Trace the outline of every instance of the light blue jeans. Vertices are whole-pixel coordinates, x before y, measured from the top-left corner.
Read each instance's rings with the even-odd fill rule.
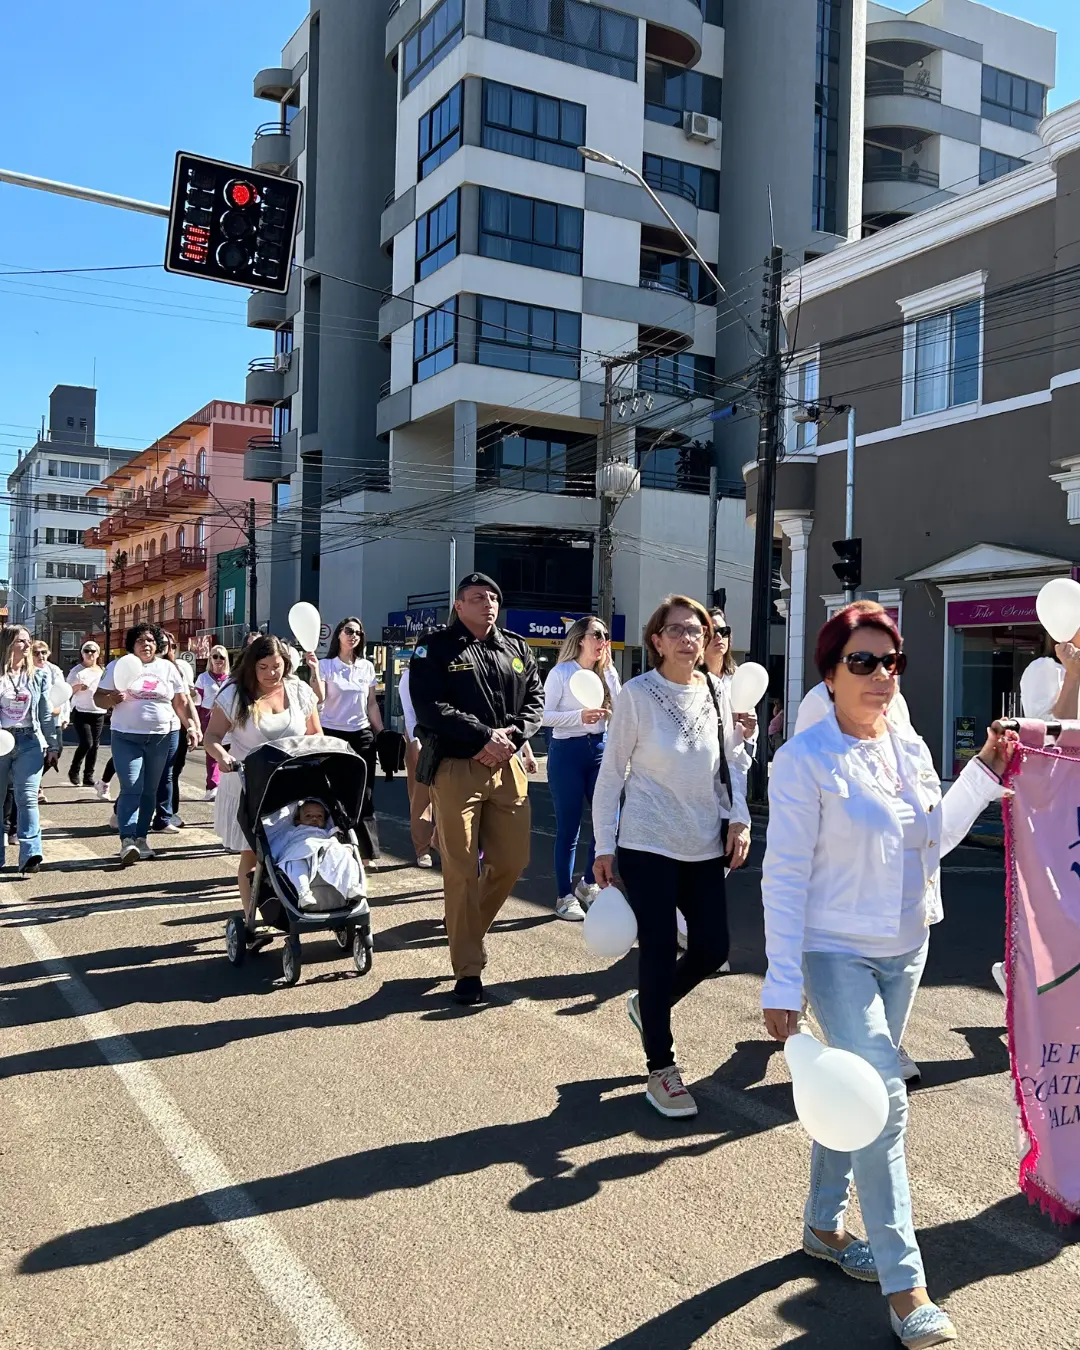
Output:
[[[879,958],[820,952],[804,952],[803,969],[807,996],[828,1045],[861,1055],[881,1074],[889,1095],[889,1114],[883,1132],[874,1143],[854,1153],[838,1153],[813,1144],[810,1189],[804,1214],[806,1224],[822,1231],[841,1231],[851,1182],[854,1177],[868,1239],[875,1259],[882,1291],[886,1296],[926,1285],[925,1276],[914,1228],[904,1147],[907,1118],[907,1092],[901,1075],[897,1051],[926,962],[928,941],[915,951],[897,957]]]
[[[128,733],[113,730],[111,743],[112,755],[120,788],[116,809],[119,837],[123,839],[145,838],[150,830],[160,783],[174,733]]]
[[[10,778],[17,811],[20,868],[32,856],[42,856],[42,844],[38,806],[38,795],[44,762],[44,753],[36,731],[30,727],[10,729],[15,741],[14,749],[0,760],[0,803],[5,798]]]

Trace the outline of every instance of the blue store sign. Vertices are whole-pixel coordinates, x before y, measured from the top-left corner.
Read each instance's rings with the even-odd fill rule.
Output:
[[[387,627],[404,629],[408,636],[416,636],[429,630],[440,622],[438,607],[433,606],[412,610],[390,612],[387,617]]]
[[[510,609],[504,612],[503,619],[504,626],[512,632],[519,634],[536,645],[559,646],[568,629],[577,619],[585,617],[584,612],[560,611],[538,611]],[[613,619],[612,634],[613,645],[623,645],[625,641],[626,616],[616,614]]]

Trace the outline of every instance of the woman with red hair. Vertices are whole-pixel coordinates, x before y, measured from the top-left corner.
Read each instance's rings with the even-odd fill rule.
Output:
[[[991,730],[984,746],[944,796],[928,748],[918,735],[888,718],[907,659],[897,627],[887,614],[851,604],[826,623],[818,637],[816,660],[831,705],[825,717],[778,749],[769,784],[769,823],[762,884],[768,970],[761,997],[767,1031],[779,1041],[795,1032],[805,992],[828,1044],[860,1055],[882,1075],[891,1104],[885,1129],[874,1143],[850,1155],[813,1146],[810,1192],[804,1214],[803,1249],[857,1279],[878,1281],[887,1299],[892,1328],[905,1346],[921,1349],[957,1339],[950,1318],[930,1300],[913,1224],[904,1149],[908,1105],[897,1051],[926,960],[929,926],[941,919],[940,858],[963,840],[981,811],[998,796],[1015,737]],[[857,1185],[868,1242],[846,1234],[844,1220],[851,1180]]]

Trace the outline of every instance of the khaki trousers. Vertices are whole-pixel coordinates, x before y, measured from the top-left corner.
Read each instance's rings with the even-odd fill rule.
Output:
[[[457,979],[480,975],[486,963],[485,936],[528,861],[530,846],[530,809],[527,794],[527,778],[517,755],[507,764],[493,770],[473,760],[451,759],[441,762],[431,789],[438,827],[444,889],[445,917],[453,972]],[[483,871],[478,875],[480,851],[483,855]]]
[[[430,788],[416,780],[415,774],[421,743],[413,738],[406,743],[406,762],[407,786],[410,810],[410,823],[411,837],[415,855],[419,858],[429,853],[433,845],[434,827]]]

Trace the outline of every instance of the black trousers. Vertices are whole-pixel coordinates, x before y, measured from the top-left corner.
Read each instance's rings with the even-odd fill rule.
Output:
[[[93,785],[100,739],[105,717],[104,713],[88,713],[76,708],[72,710],[71,720],[78,739],[78,744],[73,756],[68,776],[74,782],[79,778],[81,769],[83,785],[89,787]]]
[[[674,1062],[670,1009],[703,980],[715,973],[728,957],[729,943],[725,888],[725,859],[719,858],[698,862],[683,862],[655,854],[618,847],[617,869],[638,922],[639,1004],[649,1073],[667,1068]],[[687,951],[679,956],[676,910],[683,912],[687,928]]]
[[[361,813],[361,828],[357,833],[361,854],[366,860],[376,859],[381,856],[376,824],[373,797],[373,787],[378,768],[375,732],[369,727],[354,731],[340,730],[324,726],[325,733],[345,741],[365,762],[367,769],[366,784]]]
[[[179,814],[181,797],[180,790],[181,780],[188,753],[188,744],[186,728],[182,728],[179,734],[177,749],[172,764],[172,812],[174,816]]]

